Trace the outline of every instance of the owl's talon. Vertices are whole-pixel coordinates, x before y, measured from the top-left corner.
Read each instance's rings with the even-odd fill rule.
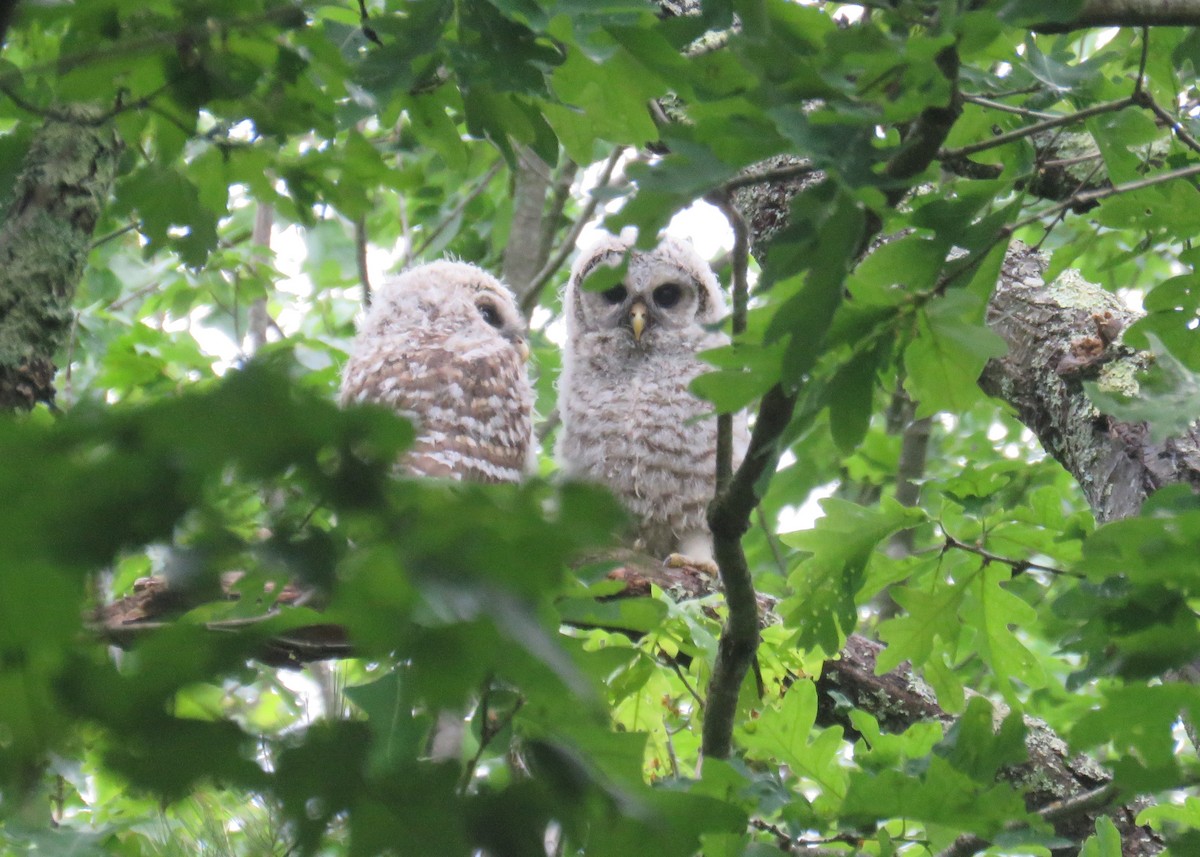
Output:
[[[715,577],[719,575],[719,568],[713,560],[699,559],[679,553],[671,553],[664,561],[664,566],[671,568],[690,568],[698,570]]]

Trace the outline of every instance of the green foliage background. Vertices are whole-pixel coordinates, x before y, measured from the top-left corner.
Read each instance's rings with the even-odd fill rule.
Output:
[[[524,0],[379,0],[365,4],[269,0],[24,2],[0,55],[0,197],[7,197],[33,133],[63,103],[97,104],[125,142],[121,171],[76,298],[77,319],[61,363],[59,409],[0,421],[0,848],[6,854],[540,854],[547,827],[560,832],[566,854],[766,855],[788,836],[820,853],[934,855],[968,832],[1016,854],[1045,854],[1060,841],[997,770],[1026,758],[1020,717],[995,715],[989,700],[1047,721],[1071,746],[1108,764],[1122,792],[1161,798],[1143,817],[1186,855],[1200,838],[1195,751],[1179,737],[1179,713],[1200,710],[1200,689],[1159,679],[1200,654],[1200,506],[1189,490],[1163,490],[1139,517],[1096,528],[1075,482],[975,380],[1004,345],[982,322],[1011,228],[1093,282],[1142,293],[1147,314],[1126,339],[1161,355],[1141,399],[1097,401],[1110,412],[1181,430],[1197,416],[1196,185],[1187,178],[1109,197],[1087,213],[1028,220],[1049,205],[1030,189],[1042,165],[1025,137],[971,156],[1002,171],[976,180],[933,167],[899,180],[889,172],[913,122],[959,90],[1031,111],[1064,115],[1145,91],[1194,134],[1199,38],[1187,29],[1128,30],[1032,35],[1044,3],[892,3],[851,27],[836,22],[839,4],[708,2],[698,17],[657,18],[650,3]],[[641,150],[602,196],[623,201],[608,226],[637,225],[648,242],[673,214],[766,158],[799,153],[828,178],[801,194],[761,266],[748,327],[698,387],[722,411],[751,406],[775,383],[799,393],[782,466],[765,485],[761,522],[744,540],[758,589],[781,599],[758,654],[763,693],[746,681],[732,759],[698,759],[703,700],[720,632],[720,598],[595,600],[618,589],[599,566],[567,571],[573,558],[608,546],[621,514],[602,492],[541,477],[519,487],[443,486],[393,479],[388,466],[412,432],[391,414],[331,404],[361,298],[357,236],[412,263],[450,253],[499,271],[512,232],[514,175],[521,152],[533,151],[554,171],[601,163],[619,146]],[[854,630],[882,640],[881,671],[907,662],[924,674],[955,727],[928,722],[888,735],[867,711],[844,712],[846,726],[819,725],[814,676]],[[94,606],[152,572],[215,597],[220,572],[242,570],[240,601],[214,600],[112,652],[80,623]],[[1200,163],[1200,154],[1141,105],[1127,105],[1080,122],[1099,152],[1085,167],[1117,184]],[[271,638],[325,621],[345,627],[359,657],[315,673],[270,669],[254,659]],[[933,427],[918,505],[895,501],[901,439],[888,415],[903,390]],[[261,205],[303,239],[305,284],[290,292],[250,229]],[[541,415],[552,413],[558,273],[541,295],[532,335]],[[952,150],[1031,124],[1031,117],[969,101],[944,144]],[[431,763],[422,756],[433,717],[476,702],[462,762]],[[223,333],[248,358],[249,309],[257,301],[288,324],[244,366],[216,359],[201,331]],[[832,494],[812,529],[777,535],[775,523],[821,488]],[[289,579],[317,588],[326,603],[264,614]],[[560,244],[589,200],[579,181],[549,234]],[[1118,831],[1103,819],[1079,854],[1120,855]],[[875,230],[906,234],[858,264],[859,244]],[[947,282],[945,259],[957,247],[972,263]],[[961,63],[955,82],[937,64],[951,46]],[[704,50],[685,50],[712,30],[727,32]]]

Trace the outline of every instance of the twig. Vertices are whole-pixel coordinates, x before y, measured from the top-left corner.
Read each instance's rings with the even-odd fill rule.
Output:
[[[493,739],[509,725],[524,703],[524,697],[518,697],[511,709],[500,721],[493,726],[490,721],[489,712],[489,704],[491,689],[491,678],[485,679],[485,688],[480,698],[478,717],[480,722],[480,743],[475,753],[465,766],[459,782],[459,794],[465,792],[484,753]]]
[[[499,172],[503,165],[503,160],[497,160],[488,171],[467,194],[463,196],[447,216],[440,221],[437,225],[425,238],[417,249],[405,255],[401,268],[409,263],[412,259],[419,258],[424,252],[462,213],[469,204],[481,195]]]
[[[734,232],[734,244],[731,261],[732,271],[732,298],[733,306],[731,322],[733,338],[737,337],[745,331],[748,306],[749,234],[747,225],[734,205],[728,191],[720,190],[707,195],[706,200],[720,209],[725,216]],[[717,495],[723,492],[731,479],[733,470],[733,413],[720,413],[717,421],[715,490]]]
[[[810,164],[804,163],[740,175],[722,184],[722,190],[729,194],[739,189],[759,184],[780,182],[816,174],[818,170]]]
[[[1117,111],[1136,104],[1135,96],[1129,96],[1124,98],[1094,106],[1071,114],[1061,116],[998,135],[988,140],[955,149],[942,149],[936,154],[939,160],[962,158],[1021,139],[1028,137],[1049,129],[1075,123],[1094,116]]]
[[[1050,803],[1038,810],[1038,814],[1046,820],[1051,822],[1058,821],[1105,806],[1117,797],[1118,790],[1115,784],[1111,782],[1092,790],[1084,792]]]
[[[1060,114],[1056,114],[1008,105],[978,95],[964,94],[962,100],[989,109],[1010,113],[1028,118],[1045,119],[1058,119]]]
[[[696,690],[692,685],[687,678],[678,662],[677,658],[669,657],[664,657],[664,659],[677,675],[687,691],[695,701],[702,712],[705,708],[705,703]]]
[[[4,95],[19,108],[25,111],[36,115],[61,121],[70,121],[70,116],[65,112],[40,107],[26,100],[12,89],[7,80],[0,79],[0,92]]]
[[[1001,237],[1007,237],[1022,228],[1039,221],[1049,214],[1054,214],[1076,206],[1098,201],[1120,194],[1140,190],[1179,179],[1200,175],[1200,164],[1186,167],[1118,185],[1093,190],[1074,195],[1066,200],[1014,224],[1003,227],[1000,231]]]
[[[363,303],[365,307],[369,308],[371,304],[372,292],[367,262],[367,234],[365,222],[365,217],[361,216],[354,220],[355,257],[358,275],[363,291]]]
[[[983,93],[982,96],[993,100],[997,99],[1037,93],[1043,91],[1043,85],[1039,83],[1012,90],[1003,90]]]
[[[1097,152],[1066,158],[1047,160],[1039,163],[1043,169],[1053,169],[1064,168],[1084,163],[1101,159],[1102,155],[1098,152]]]
[[[958,540],[943,530],[945,541],[942,551],[956,549],[979,556],[987,563],[992,562],[1009,566],[1013,571],[1014,575],[1019,575],[1030,570],[1040,570],[1058,576],[1070,577],[1078,579],[1084,579],[1085,575],[1075,572],[1044,565],[1027,560],[1004,557],[990,552],[978,546],[962,542]]]
[[[369,41],[377,45],[382,47],[383,44],[375,30],[369,26],[369,17],[364,0],[358,0],[360,15],[360,27],[365,38]]]
[[[254,256],[257,261],[268,262],[272,253],[271,238],[274,221],[274,209],[269,203],[259,202],[257,204],[251,240],[255,246]],[[252,349],[255,354],[267,343],[267,334],[272,322],[268,311],[266,295],[255,299],[249,308],[247,321]]]
[[[1052,221],[1045,225],[1042,238],[1033,246],[1033,250],[1039,250],[1050,235],[1054,227],[1065,219],[1066,215],[1067,209],[1063,209],[1057,213]],[[1103,162],[1098,160],[1087,174],[1077,185],[1072,195],[1080,192],[1085,187],[1089,185],[1093,178],[1103,166]]]
[[[848,834],[831,838],[816,840],[806,840],[794,838],[778,826],[759,818],[752,818],[749,823],[751,827],[775,837],[777,846],[783,852],[804,857],[866,857],[865,852],[856,849],[851,851],[828,849],[823,846],[835,843],[845,843],[852,844],[860,839],[860,836]]]
[[[680,775],[678,761],[673,742],[673,735],[685,727],[680,726],[674,732],[664,726],[665,739],[672,777],[678,779]]]
[[[553,178],[551,200],[543,222],[539,243],[543,260],[547,257],[555,235],[563,218],[566,205],[571,196],[570,191],[578,171],[578,164],[567,159]]]
[[[759,503],[756,485],[761,474],[773,470],[779,456],[778,439],[790,421],[796,395],[784,395],[778,385],[779,396],[765,395],[746,457],[735,476],[733,469],[733,413],[719,414],[717,432],[715,496],[708,510],[708,521],[713,538],[714,552],[726,597],[728,617],[721,635],[708,691],[708,704],[703,730],[703,755],[723,758],[729,755],[733,720],[741,681],[755,658],[759,637],[757,599],[741,540],[749,525],[750,516]],[[709,195],[709,200],[723,211],[735,233],[732,255],[732,331],[735,338],[745,331],[748,299],[749,230],[733,203],[727,189]],[[784,413],[775,414],[781,419],[769,420],[771,408],[784,403]]]
[[[133,292],[111,302],[103,308],[107,311],[112,312],[120,310],[130,303],[158,289],[162,286],[161,282],[155,281],[137,289]]]
[[[539,443],[544,443],[550,435],[561,423],[561,415],[558,409],[554,408],[546,417],[538,427],[536,433],[537,439]]]
[[[1145,86],[1145,67],[1148,59],[1149,41],[1149,33],[1147,28],[1142,27],[1142,50],[1134,96],[1137,104],[1153,112],[1157,118],[1165,124],[1179,140],[1194,151],[1200,152],[1200,142],[1187,131],[1177,119],[1157,102]]]
[[[139,223],[133,222],[111,232],[104,236],[93,240],[89,248],[93,250],[131,231],[138,229]]]
[[[609,156],[588,202],[555,253],[531,281],[528,289],[521,301],[521,309],[527,317],[537,304],[542,290],[573,250],[580,235],[599,205],[599,198],[594,191],[608,186],[614,171],[624,151],[624,147],[617,147]]]
[[[755,656],[759,637],[757,599],[741,542],[751,514],[759,501],[758,488],[761,477],[775,469],[781,452],[778,442],[790,422],[797,400],[797,393],[786,391],[777,383],[764,395],[744,460],[726,486],[709,507],[708,521],[713,537],[714,552],[728,606],[728,616],[719,640],[718,651],[709,684],[702,740],[702,752],[705,757],[727,758],[731,749],[733,724],[741,684]]]
[[[1175,136],[1186,146],[1196,152],[1200,152],[1200,142],[1185,129],[1183,125],[1145,91],[1140,91],[1139,96],[1139,103],[1154,113],[1163,123],[1167,125]]]

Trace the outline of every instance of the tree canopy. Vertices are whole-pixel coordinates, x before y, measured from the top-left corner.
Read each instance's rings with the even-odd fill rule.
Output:
[[[477,854],[922,856],[1200,854],[1194,663],[1200,658],[1200,282],[1192,239],[1200,206],[1200,2],[908,0],[861,3],[518,0],[49,0],[0,3],[0,686],[0,854]],[[624,513],[602,489],[557,478],[553,455],[562,281],[585,230],[634,228],[643,247],[693,205],[733,235],[701,244],[731,294],[730,346],[712,351],[694,390],[724,416],[747,410],[754,434],[741,467],[724,458],[711,513],[720,582],[616,551]],[[538,474],[521,485],[482,486],[400,478],[393,470],[414,429],[394,413],[333,403],[355,319],[385,271],[451,254],[505,276],[530,320],[541,450]],[[468,717],[461,758],[430,759],[429,732],[439,717]]]

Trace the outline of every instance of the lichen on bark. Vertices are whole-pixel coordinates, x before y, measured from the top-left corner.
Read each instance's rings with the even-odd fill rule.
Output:
[[[1075,271],[1067,271],[1049,284],[1042,279],[1049,262],[1045,256],[1014,242],[988,308],[988,325],[1005,339],[1010,349],[1004,357],[989,362],[979,382],[985,391],[1012,404],[1020,420],[1034,432],[1045,449],[1076,478],[1098,521],[1102,523],[1137,514],[1147,496],[1162,485],[1183,482],[1200,490],[1200,428],[1155,444],[1145,424],[1128,423],[1103,415],[1089,400],[1082,381],[1096,376],[1109,385],[1122,382],[1128,390],[1147,358],[1120,343],[1119,335],[1109,341],[1099,328],[1125,329],[1141,315],[1125,307],[1116,296],[1087,281]]]
[[[100,121],[100,112],[87,106],[74,106],[57,110],[35,135],[0,221],[0,410],[28,410],[40,401],[52,402],[54,394],[55,354],[62,347],[71,324],[71,304],[87,260],[94,228],[111,190],[122,144],[111,126]]]

